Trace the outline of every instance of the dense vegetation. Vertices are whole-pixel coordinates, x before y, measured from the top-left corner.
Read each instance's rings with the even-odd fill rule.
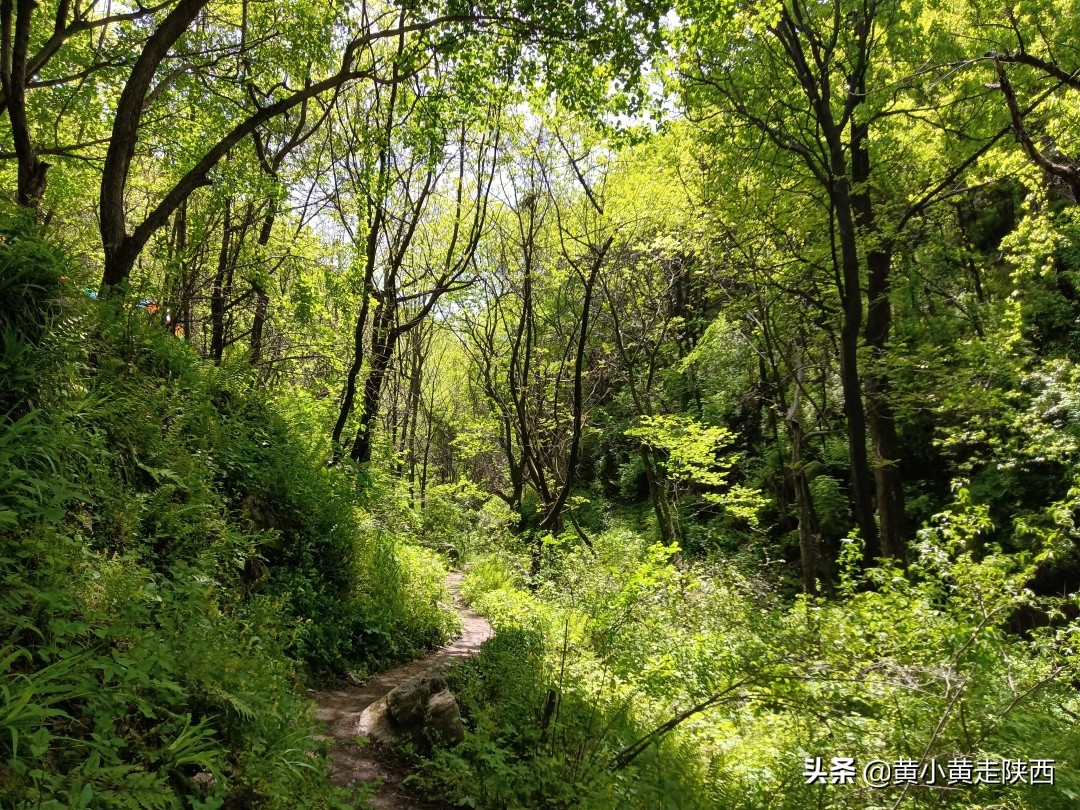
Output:
[[[400,545],[404,516],[391,505],[366,506],[381,486],[374,482],[362,493],[351,475],[324,467],[325,445],[302,430],[312,411],[300,399],[270,398],[252,385],[245,368],[207,368],[195,352],[147,320],[144,311],[93,307],[65,272],[79,272],[20,219],[9,219],[0,253],[5,273],[3,354],[8,371],[3,394],[9,417],[3,433],[3,638],[4,806],[168,807],[187,794],[193,807],[219,807],[223,799],[259,807],[336,806],[311,759],[313,726],[299,677],[380,667],[443,639],[453,627],[434,602],[441,594],[441,565],[435,558]],[[201,772],[210,783],[191,782]]]
[[[1076,807],[1080,793],[1080,94],[1076,4],[1023,0],[1006,8],[975,2],[515,2],[367,4],[172,1],[155,5],[0,2],[0,172],[6,193],[0,223],[0,807],[349,807],[364,796],[330,787],[307,689],[369,674],[440,644],[456,630],[441,582],[450,560],[469,564],[463,594],[498,630],[478,655],[449,674],[468,724],[465,743],[416,762],[415,790],[460,807]],[[853,758],[851,783],[811,784],[816,759]],[[890,785],[869,787],[862,768],[874,759],[896,766]],[[1053,761],[1055,779],[1015,776],[1034,761]],[[957,776],[963,761],[986,778]]]

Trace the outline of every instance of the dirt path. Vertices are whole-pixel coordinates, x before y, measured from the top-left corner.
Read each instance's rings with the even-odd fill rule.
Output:
[[[448,665],[454,661],[475,654],[483,642],[494,634],[488,621],[462,604],[459,591],[463,572],[451,572],[445,581],[462,624],[462,633],[454,642],[425,657],[379,674],[361,686],[348,686],[316,694],[318,718],[326,724],[328,738],[332,740],[330,751],[332,783],[344,787],[355,787],[367,782],[382,781],[377,791],[369,800],[372,810],[394,810],[437,806],[424,803],[423,798],[409,792],[401,783],[409,771],[374,744],[359,746],[354,739],[363,733],[359,721],[364,709],[404,681],[423,672],[435,664]]]

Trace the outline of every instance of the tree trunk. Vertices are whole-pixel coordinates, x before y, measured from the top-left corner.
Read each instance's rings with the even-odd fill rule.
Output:
[[[335,457],[337,455],[345,425],[352,410],[355,397],[357,378],[363,363],[364,353],[364,335],[369,307],[369,292],[365,289],[363,295],[363,299],[354,328],[354,345],[353,360],[348,370],[338,418],[332,433],[332,443],[335,449]]]
[[[395,306],[391,301],[383,300],[376,314],[372,335],[371,368],[365,381],[359,424],[350,455],[358,464],[366,464],[371,460],[373,441],[372,434],[386,375],[398,336],[393,324]]]
[[[782,382],[777,374],[777,389],[779,402],[786,410],[784,421],[789,440],[790,454],[790,477],[798,518],[798,530],[804,591],[811,596],[819,594],[818,582],[827,590],[831,590],[831,573],[828,569],[828,562],[823,555],[820,524],[803,461],[804,434],[800,420],[801,400],[803,391],[805,366],[800,353],[796,360],[795,383],[790,405],[786,405]]]
[[[831,586],[831,577],[828,568],[828,562],[822,553],[821,531],[820,524],[802,459],[803,432],[797,421],[787,421],[790,443],[791,479],[797,513],[800,554],[804,591],[811,596],[819,594],[818,581],[828,591]]]
[[[867,564],[872,564],[881,554],[880,540],[873,509],[873,481],[868,458],[866,439],[867,424],[858,361],[858,344],[863,321],[860,248],[852,199],[854,193],[865,193],[865,186],[857,185],[853,193],[852,182],[857,167],[849,177],[842,119],[837,119],[826,74],[830,66],[821,62],[821,52],[813,43],[813,34],[799,13],[784,6],[774,32],[786,49],[797,78],[811,107],[817,128],[816,137],[825,150],[820,161],[811,149],[803,148],[800,152],[827,192],[840,251],[837,283],[843,305],[843,319],[840,344],[841,379],[849,447],[850,473],[850,496],[857,526],[864,542],[864,553]],[[857,75],[848,77],[845,106],[851,121],[857,122],[857,114],[865,99],[861,65],[868,54],[864,50],[853,53]],[[862,33],[861,48],[865,49],[871,41],[874,7],[868,6],[844,22]],[[804,42],[811,40],[813,57],[808,57]],[[855,122],[852,126],[856,131],[860,125]]]
[[[557,533],[561,528],[561,514],[573,485],[580,452],[580,442],[583,426],[584,409],[583,392],[584,357],[591,320],[591,306],[596,280],[608,252],[615,238],[609,236],[592,259],[588,277],[581,276],[584,283],[580,326],[575,358],[572,399],[573,419],[571,442],[567,460],[564,479],[553,502],[546,504],[547,510],[540,525],[543,530]]]
[[[14,11],[11,0],[4,0],[0,5],[0,36],[3,47],[0,56],[0,84],[3,88],[17,163],[17,196],[19,205],[36,209],[45,191],[48,163],[40,160],[33,146],[26,114],[26,92],[28,48],[30,40],[32,15],[37,3],[33,0],[18,0]]]
[[[840,370],[849,449],[850,473],[850,496],[857,526],[864,544],[864,558],[870,566],[882,554],[877,526],[874,520],[872,482],[866,444],[866,416],[863,404],[861,379],[858,364],[858,345],[862,322],[861,266],[846,177],[840,176],[834,180],[832,199],[841,251],[843,318],[840,345]]]
[[[210,355],[215,365],[220,365],[223,357],[225,325],[226,278],[230,263],[230,239],[232,231],[231,202],[228,198],[225,202],[222,237],[217,268],[213,281],[211,300],[211,338]]]
[[[340,458],[341,441],[345,426],[353,409],[356,390],[357,378],[362,367],[364,355],[364,335],[366,328],[378,251],[378,243],[383,221],[383,214],[381,206],[376,206],[367,237],[365,249],[365,272],[361,287],[362,302],[355,325],[353,343],[353,360],[348,370],[340,411],[332,433],[332,443],[335,461]]]
[[[251,286],[255,299],[249,347],[249,361],[252,366],[258,366],[262,357],[265,327],[268,315],[269,303],[269,298],[265,289],[260,283],[252,281]]]
[[[408,472],[410,503],[415,505],[416,499],[417,447],[417,426],[421,410],[420,403],[422,392],[422,380],[425,351],[424,346],[426,340],[424,326],[413,331],[410,349],[411,362],[406,404],[406,424],[402,431],[406,434],[405,445],[406,461]]]
[[[652,450],[643,445],[640,449],[641,456],[650,494],[650,499],[652,503],[662,541],[665,546],[670,546],[679,542],[678,533],[671,513],[672,505],[668,497],[667,485],[657,473],[655,458]]]
[[[191,333],[193,291],[189,276],[189,269],[187,251],[187,207],[186,203],[178,209],[174,218],[170,242],[169,259],[173,274],[166,284],[168,299],[162,304],[165,311],[169,313],[171,318],[170,329],[174,336],[185,337]]]
[[[158,67],[209,0],[180,0],[147,40],[134,65],[116,106],[111,136],[102,175],[99,203],[100,231],[105,257],[103,289],[127,280],[143,244],[127,236],[125,193],[131,164],[135,151],[139,125],[148,92]]]
[[[869,156],[865,145],[867,133],[865,125],[852,128],[852,175],[860,190],[852,198],[856,221],[869,240],[866,249],[868,310],[864,336],[871,351],[869,368],[865,378],[866,413],[873,452],[881,554],[904,563],[907,557],[906,521],[903,483],[898,464],[900,454],[891,404],[889,400],[890,384],[884,366],[884,361],[891,322],[890,281],[891,261],[891,245],[881,237],[877,227],[873,205],[867,185],[870,174]]]
[[[261,281],[251,280],[251,286],[255,299],[250,341],[249,363],[254,366],[258,365],[262,356],[265,326],[268,315],[269,299],[267,292]],[[261,253],[269,243],[276,218],[276,203],[271,199],[261,227],[257,245]]]

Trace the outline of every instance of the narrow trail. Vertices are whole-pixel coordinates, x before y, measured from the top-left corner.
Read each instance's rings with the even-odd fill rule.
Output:
[[[405,810],[409,808],[437,807],[408,791],[401,782],[409,771],[375,743],[360,746],[354,739],[364,733],[360,726],[361,715],[366,708],[405,680],[421,674],[433,665],[448,665],[455,661],[475,654],[482,643],[494,634],[487,620],[467,608],[461,600],[460,587],[464,572],[450,572],[445,581],[462,625],[461,635],[453,642],[426,656],[382,673],[359,686],[345,686],[316,694],[317,717],[326,724],[327,733],[324,738],[330,739],[331,780],[336,786],[356,787],[365,782],[381,781],[378,790],[368,801],[372,810]]]

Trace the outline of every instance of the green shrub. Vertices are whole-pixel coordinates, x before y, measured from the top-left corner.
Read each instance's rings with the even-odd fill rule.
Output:
[[[1080,625],[1064,621],[1065,603],[1037,600],[1025,589],[1034,560],[986,549],[981,537],[991,529],[987,510],[960,488],[953,505],[920,532],[917,559],[906,573],[889,566],[862,572],[857,544],[848,542],[840,598],[784,601],[729,565],[673,566],[671,549],[651,545],[633,531],[616,528],[595,537],[593,552],[578,549],[562,555],[536,590],[514,588],[507,564],[493,557],[477,564],[466,579],[466,591],[497,628],[497,637],[453,677],[471,726],[465,743],[426,766],[425,785],[451,800],[477,807],[700,808],[927,806],[1071,807],[1079,794],[1075,716],[1080,704],[1071,683],[1078,673]],[[968,786],[948,791],[805,784],[804,759],[852,756],[856,762],[966,758],[1056,759],[1056,785]],[[1007,633],[1010,615],[1029,607],[1059,618],[1022,638]],[[557,708],[544,720],[549,693]],[[1059,553],[1044,537],[1045,554]],[[505,671],[502,684],[488,673]]]
[[[463,596],[467,602],[472,603],[489,592],[521,586],[521,577],[505,558],[493,554],[483,556],[471,565],[463,580],[461,590]]]
[[[297,693],[294,668],[282,652],[290,630],[279,618],[279,606],[263,598],[241,601],[198,569],[180,569],[171,578],[156,574],[129,555],[107,558],[89,551],[81,539],[48,529],[20,536],[18,544],[5,543],[0,560],[0,633],[10,641],[0,659],[0,759],[5,763],[0,788],[4,807],[129,807],[136,799],[146,807],[217,807],[246,795],[260,806],[336,806],[315,751],[307,700]]]
[[[0,379],[0,717],[0,807],[91,808],[347,807],[328,782],[305,689],[312,676],[377,666],[437,644],[452,630],[436,557],[401,543],[398,531],[372,531],[373,521],[405,521],[400,514],[373,515],[351,472],[325,466],[326,452],[304,399],[258,391],[244,366],[209,367],[121,293],[101,303],[61,285],[64,256],[24,224],[0,237],[0,264],[10,297],[0,297],[4,357],[26,365]]]

